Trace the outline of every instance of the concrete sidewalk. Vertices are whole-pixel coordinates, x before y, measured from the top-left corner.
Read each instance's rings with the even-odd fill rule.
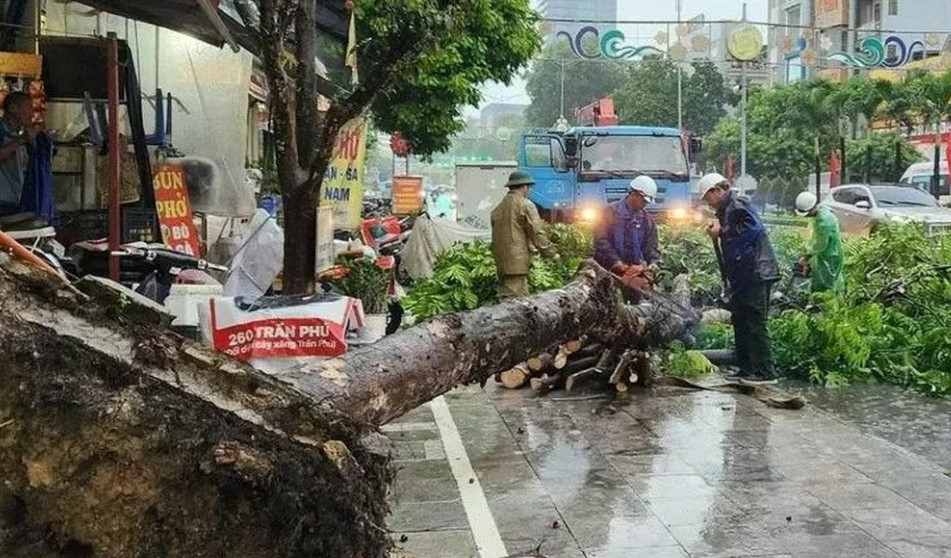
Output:
[[[498,557],[522,553],[564,558],[778,557],[951,558],[951,480],[939,466],[811,406],[799,411],[772,409],[749,397],[708,392],[631,393],[625,401],[574,399],[562,392],[538,398],[529,390],[505,392],[491,385],[484,390],[466,387],[409,414],[385,429],[395,444],[400,467],[393,495],[393,512],[388,525],[401,545],[397,555],[423,558]]]

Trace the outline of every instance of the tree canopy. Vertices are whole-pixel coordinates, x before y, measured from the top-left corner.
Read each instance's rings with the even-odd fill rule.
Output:
[[[815,148],[818,140],[821,166],[825,169],[832,151],[839,147],[839,119],[846,119],[854,125],[860,116],[881,127],[933,122],[944,109],[936,108],[942,98],[951,98],[951,88],[945,90],[941,76],[922,76],[899,83],[880,82],[858,77],[838,83],[819,80],[802,82],[760,90],[750,95],[748,111],[748,173],[760,178],[770,177],[796,178],[810,175],[815,169]],[[852,140],[851,127],[847,135],[846,168],[849,175],[891,180],[897,179],[896,170],[919,159],[917,151],[896,133],[871,133],[866,139]],[[740,152],[740,129],[736,114],[722,119],[707,138],[706,149],[709,161],[718,167],[731,154],[738,159]]]
[[[650,57],[630,66],[615,97],[622,124],[676,127],[678,123],[677,90],[677,66],[667,58]],[[683,122],[685,128],[702,135],[710,132],[725,114],[728,106],[735,104],[737,96],[728,85],[714,63],[708,60],[699,60],[690,64],[690,68],[682,72]]]
[[[341,62],[349,54],[345,49],[329,48],[315,28],[318,0],[259,0],[260,14],[255,14],[247,2],[235,3],[246,25],[256,34],[271,93],[270,105],[276,142],[277,172],[285,202],[284,290],[293,293],[310,291],[314,281],[316,210],[322,184],[339,130],[352,118],[372,112],[377,128],[387,132],[400,131],[411,140],[413,153],[425,155],[450,148],[452,135],[464,128],[461,112],[466,105],[479,103],[479,87],[486,81],[507,82],[537,51],[540,40],[534,26],[538,18],[527,0],[360,0],[354,3],[358,42],[356,48],[360,79],[358,85],[351,84]],[[318,94],[327,98],[331,105],[325,113],[317,112]],[[318,54],[331,70],[323,77],[317,70]]]
[[[574,112],[576,108],[589,104],[600,98],[615,93],[623,82],[624,76],[624,67],[622,63],[604,60],[584,60],[573,57],[567,45],[561,42],[546,46],[542,51],[541,56],[534,61],[527,75],[526,90],[532,102],[526,112],[526,125],[535,128],[550,128],[561,114],[561,95],[562,71],[564,71],[565,115],[569,122],[574,122]]]

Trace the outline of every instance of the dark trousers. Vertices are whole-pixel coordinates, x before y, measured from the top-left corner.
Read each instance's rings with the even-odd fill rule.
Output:
[[[734,330],[736,363],[742,373],[753,374],[772,378],[774,374],[771,354],[770,337],[767,326],[771,285],[767,283],[758,283],[732,295],[732,321]]]

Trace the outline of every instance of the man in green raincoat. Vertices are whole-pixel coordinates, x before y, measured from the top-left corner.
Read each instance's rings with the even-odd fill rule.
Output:
[[[843,270],[844,264],[844,257],[841,234],[838,220],[828,207],[819,205],[816,195],[810,192],[803,192],[796,198],[796,209],[798,214],[812,218],[812,250],[804,263],[811,281],[811,292],[827,292],[839,293],[844,290],[845,282]]]

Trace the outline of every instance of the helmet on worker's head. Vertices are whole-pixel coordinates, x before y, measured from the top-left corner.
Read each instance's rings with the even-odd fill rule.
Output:
[[[729,179],[718,173],[710,173],[703,176],[698,183],[698,188],[702,200],[710,191],[722,186],[724,184],[729,184]]]
[[[814,209],[818,201],[817,197],[813,192],[805,191],[798,195],[795,201],[796,212],[800,215],[806,215]]]
[[[652,203],[658,191],[656,183],[653,178],[645,175],[640,175],[630,182],[628,189],[628,194],[635,192],[639,193],[646,199]]]

